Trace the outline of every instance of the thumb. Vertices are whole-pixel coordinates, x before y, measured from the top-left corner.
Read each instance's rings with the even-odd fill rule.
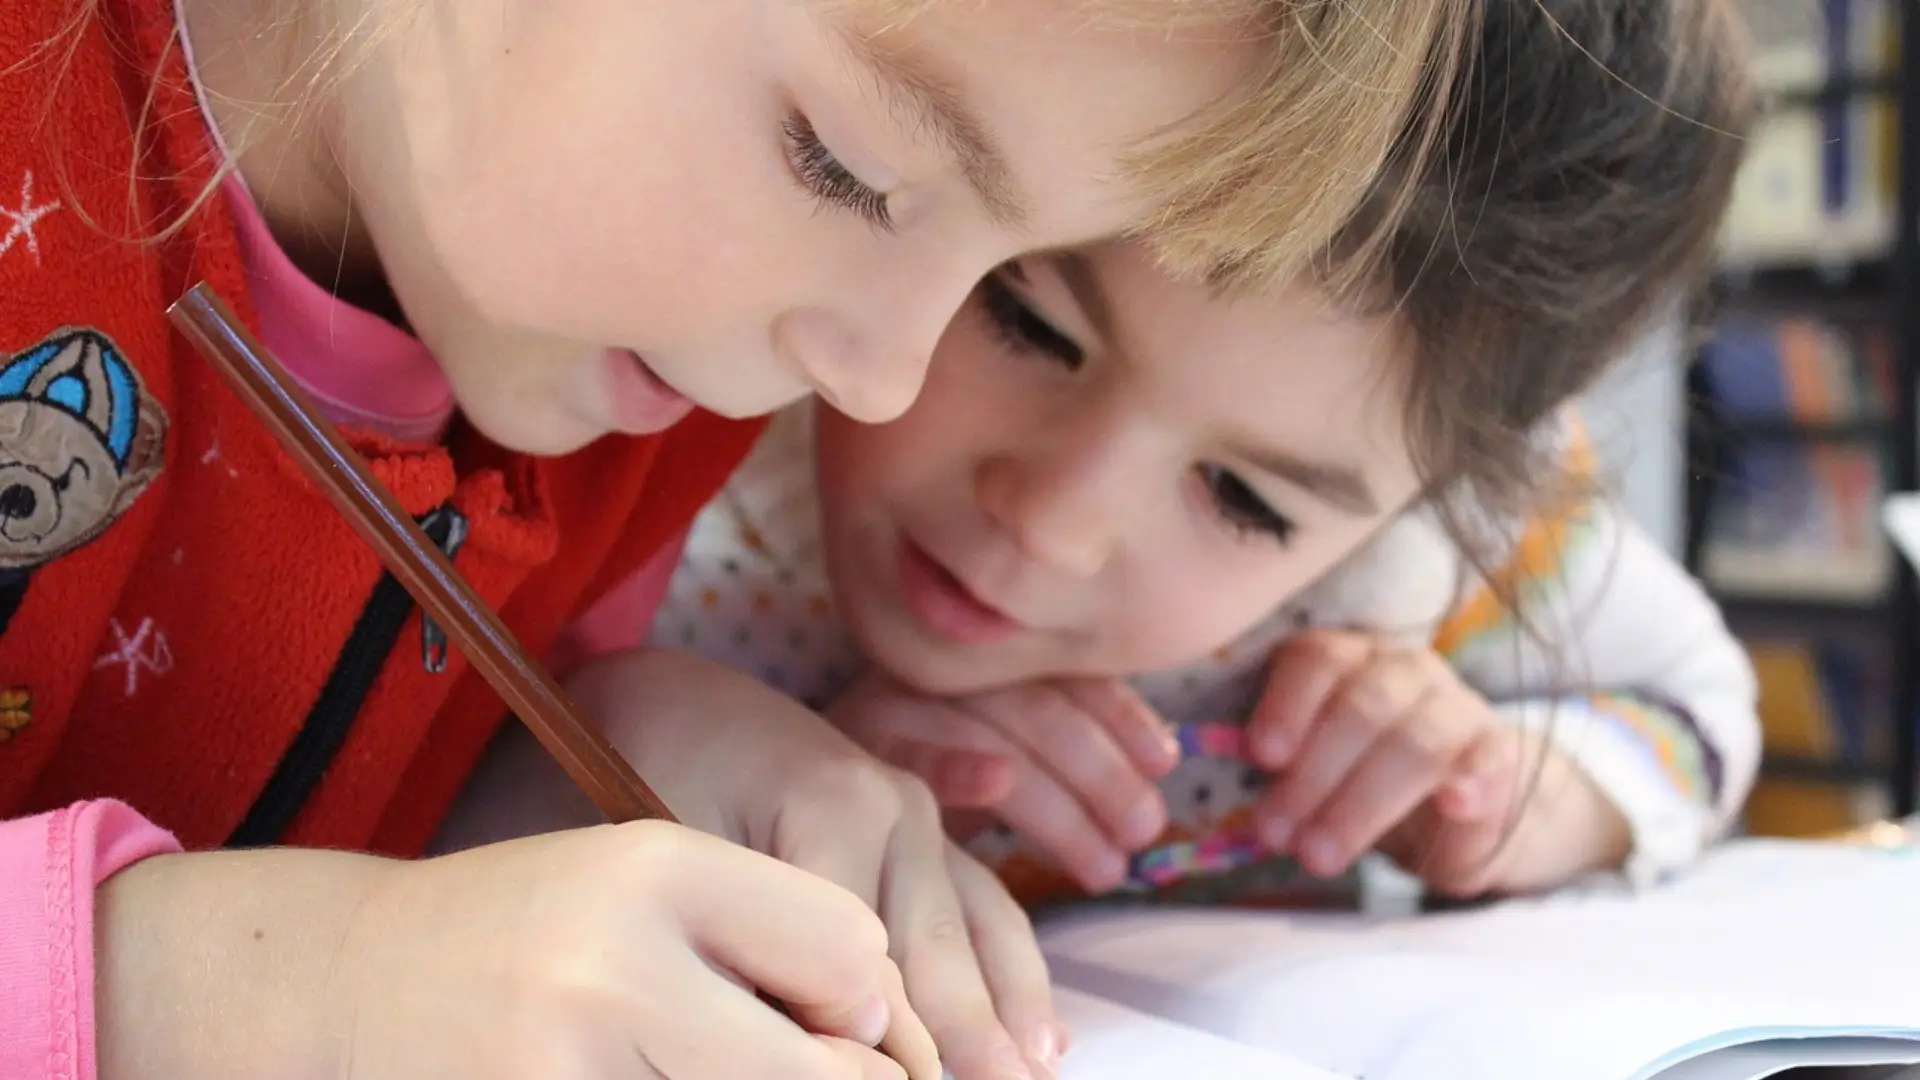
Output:
[[[988,809],[998,804],[1011,793],[1015,782],[1015,763],[1006,755],[990,751],[943,745],[912,738],[889,739],[879,755],[888,763],[917,777],[929,787],[941,806],[952,809]]]

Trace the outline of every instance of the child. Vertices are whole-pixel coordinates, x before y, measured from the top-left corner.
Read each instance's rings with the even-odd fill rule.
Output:
[[[818,392],[852,415],[885,420],[913,399],[934,337],[980,274],[1016,253],[1137,230],[1172,263],[1269,278],[1318,248],[1358,199],[1404,117],[1432,114],[1428,70],[1448,71],[1462,0],[1232,3],[1103,21],[1078,2],[454,3],[354,0],[9,0],[0,14],[0,452],[0,913],[0,1075],[332,1075],[807,1076],[893,1073],[876,1040],[921,1077],[935,1069],[925,1030],[901,998],[903,974],[960,1076],[1024,1075],[1020,1051],[1046,1047],[1044,1016],[1006,1033],[981,995],[945,991],[979,965],[966,939],[926,940],[959,912],[976,923],[980,956],[1035,954],[1005,904],[940,864],[940,836],[901,808],[869,866],[899,884],[880,923],[831,885],[684,830],[651,825],[593,831],[412,865],[345,852],[412,855],[424,844],[502,715],[493,696],[163,316],[166,306],[201,279],[225,295],[331,414],[524,643],[542,653],[676,535],[750,445],[755,426],[733,421]],[[812,870],[841,855],[847,801],[820,803],[813,827],[763,838],[792,788],[740,789],[691,765],[711,734],[662,725],[681,758],[639,762],[647,775],[673,774],[678,809]],[[804,761],[829,774],[882,776],[818,719],[793,708],[734,760]],[[761,1005],[748,986],[793,1002],[801,1027]],[[585,642],[593,656],[639,641],[636,633]],[[1324,56],[1355,89],[1328,94]],[[671,683],[670,664],[620,668]]]
[[[1258,300],[1222,300],[1204,285],[1170,280],[1128,247],[1018,260],[986,280],[939,346],[927,396],[900,420],[871,428],[818,409],[782,417],[694,530],[654,631],[654,643],[704,653],[823,706],[867,746],[992,809],[1096,892],[1122,883],[1126,853],[1162,840],[1131,868],[1139,885],[1228,868],[1263,851],[1293,852],[1313,872],[1336,873],[1379,840],[1446,892],[1533,889],[1614,865],[1643,879],[1687,862],[1729,818],[1750,782],[1758,743],[1751,671],[1704,594],[1601,501],[1529,500],[1543,455],[1578,467],[1579,450],[1554,419],[1707,254],[1746,122],[1741,63],[1725,7],[1707,0],[1618,0],[1614,3],[1496,4],[1438,176],[1407,218],[1369,303],[1339,302],[1304,284]],[[1163,796],[1186,811],[1170,833],[1159,780],[1177,757],[1139,700],[1109,680],[1136,673],[1140,698],[1183,729],[1183,749],[1228,760],[1192,762]],[[956,759],[932,746],[1012,760],[1014,776],[944,777]],[[1244,737],[1203,726],[1219,718],[1248,722]],[[1524,736],[1545,729],[1553,749],[1529,754]],[[1257,775],[1243,799],[1241,741]],[[1318,632],[1288,639],[1302,624],[1385,634]]]

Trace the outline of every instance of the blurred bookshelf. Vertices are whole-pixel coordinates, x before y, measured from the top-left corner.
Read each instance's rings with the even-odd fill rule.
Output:
[[[1920,95],[1901,58],[1920,50],[1920,0],[1739,0],[1754,33],[1756,77],[1766,101],[1720,234],[1720,266],[1706,300],[1705,336],[1690,365],[1685,560],[1716,598],[1753,657],[1760,680],[1765,743],[1762,779],[1748,810],[1748,831],[1776,835],[1818,834],[1915,809],[1916,724],[1920,722],[1920,616],[1913,572],[1886,541],[1879,514],[1885,494],[1915,487],[1914,399],[1920,365]]]

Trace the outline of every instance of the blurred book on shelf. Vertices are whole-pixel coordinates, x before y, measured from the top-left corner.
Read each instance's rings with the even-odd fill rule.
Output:
[[[1782,265],[1844,266],[1885,255],[1893,229],[1898,131],[1890,77],[1898,62],[1892,0],[1742,0],[1754,43],[1756,83],[1767,102],[1767,111],[1755,127],[1720,236],[1722,262],[1731,270],[1761,270]]]
[[[1711,421],[1725,445],[1698,570],[1709,587],[1724,595],[1831,601],[1867,601],[1881,595],[1889,580],[1891,557],[1880,523],[1885,451],[1880,434],[1893,393],[1890,345],[1885,328],[1870,321],[1848,322],[1816,312],[1732,313],[1719,323],[1700,354],[1715,413]]]
[[[1891,687],[1887,653],[1869,641],[1777,639],[1748,640],[1747,645],[1759,682],[1765,756],[1769,763],[1746,807],[1744,822],[1748,834],[1772,836],[1816,836],[1855,828],[1884,817],[1888,810],[1879,782],[1888,753],[1883,718],[1889,707]]]

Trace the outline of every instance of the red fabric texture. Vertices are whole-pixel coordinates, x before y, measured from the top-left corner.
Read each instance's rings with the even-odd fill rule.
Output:
[[[94,17],[76,22],[72,0],[12,0],[0,5],[0,264],[0,579],[19,595],[0,641],[0,818],[106,797],[123,800],[193,848],[220,844],[246,813],[310,711],[382,571],[378,561],[216,373],[167,324],[164,309],[190,286],[205,279],[252,322],[233,223],[224,199],[207,197],[218,161],[176,44],[169,0],[102,0]],[[567,621],[638,570],[688,522],[750,447],[759,425],[698,414],[662,437],[604,439],[566,458],[537,459],[507,452],[456,426],[446,445],[422,448],[359,435],[353,440],[410,513],[451,504],[472,522],[456,566],[537,655],[547,654]],[[334,764],[295,823],[287,842],[413,854],[425,844],[505,710],[457,651],[441,674],[425,670],[417,612],[390,653]],[[68,515],[49,533],[20,514],[55,503]],[[13,381],[50,347],[61,356],[25,384]],[[184,227],[155,241],[156,230],[189,214]],[[39,491],[38,503],[10,493],[11,485]]]

